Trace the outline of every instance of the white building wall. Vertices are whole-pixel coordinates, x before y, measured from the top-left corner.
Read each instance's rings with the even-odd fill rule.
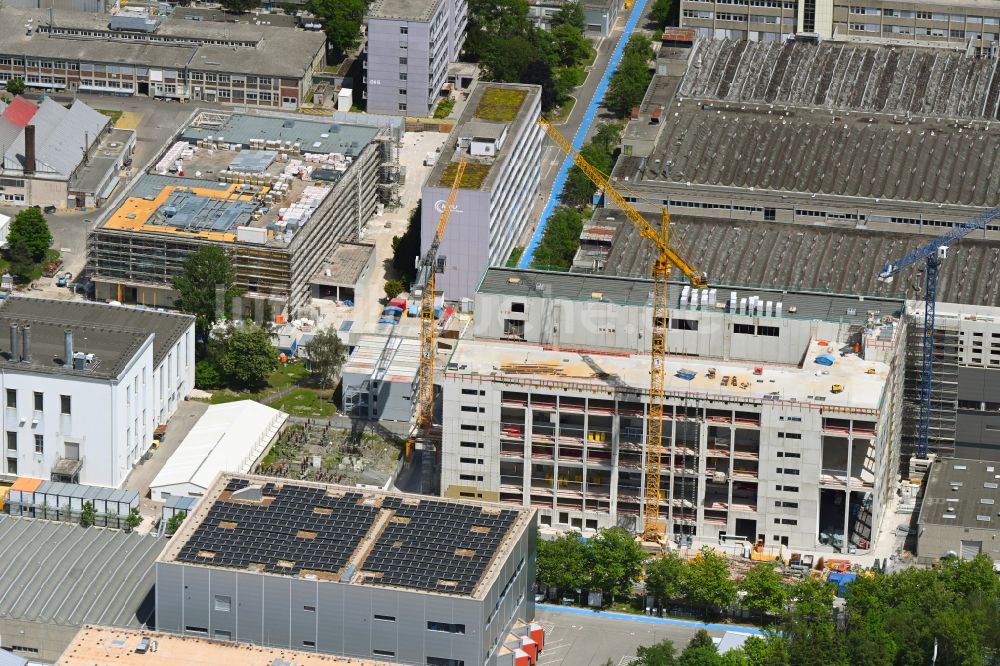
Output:
[[[180,337],[158,368],[153,369],[153,336],[149,337],[117,380],[106,380],[80,375],[32,372],[12,363],[0,364],[0,388],[4,411],[3,470],[5,474],[50,479],[53,465],[68,454],[66,444],[79,444],[79,455],[83,462],[79,483],[107,487],[119,487],[151,445],[156,426],[167,421],[194,386],[194,323]],[[17,432],[17,451],[9,450],[7,442],[7,432]],[[35,391],[43,394],[43,411],[33,410]],[[70,397],[70,414],[60,414],[62,395]],[[16,408],[8,405],[7,389],[17,391]],[[42,454],[35,453],[35,435],[42,435]],[[16,468],[9,463],[16,458]]]

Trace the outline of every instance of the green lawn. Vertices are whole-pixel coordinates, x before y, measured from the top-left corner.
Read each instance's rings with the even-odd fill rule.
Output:
[[[219,404],[247,399],[259,401],[306,378],[308,371],[302,363],[290,363],[280,367],[269,376],[267,387],[257,392],[237,392],[226,389],[214,390],[209,401],[212,404]]]
[[[547,115],[547,119],[551,124],[556,125],[562,124],[566,122],[576,102],[575,98],[570,97],[566,102],[557,108],[550,111]]]
[[[456,101],[451,98],[447,98],[440,101],[434,111],[433,116],[436,119],[444,119],[448,117],[454,108]]]
[[[459,186],[462,189],[479,189],[490,172],[491,164],[487,164],[475,162],[468,162],[463,173]],[[458,167],[458,162],[452,162],[446,166],[441,175],[439,186],[450,188],[453,184]]]
[[[121,117],[123,115],[123,111],[119,110],[97,109],[98,112],[102,114],[111,118],[113,124],[116,125],[118,121]]]
[[[320,393],[316,389],[298,388],[270,405],[293,416],[309,418],[329,418],[333,416],[335,411],[334,406],[328,399],[320,397]]]

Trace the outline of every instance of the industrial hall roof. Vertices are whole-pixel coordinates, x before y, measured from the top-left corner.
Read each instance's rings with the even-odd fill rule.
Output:
[[[711,284],[751,285],[790,290],[875,295],[897,298],[904,294],[911,298],[921,298],[917,278],[920,265],[906,270],[890,285],[877,281],[878,270],[888,261],[907,254],[929,240],[925,235],[866,230],[836,226],[791,225],[771,222],[701,218],[673,215],[671,236],[686,257],[694,257],[698,268],[707,273]],[[938,299],[947,302],[1000,306],[1000,242],[969,237],[952,248],[939,273]],[[595,217],[608,233],[608,241],[599,245],[584,242],[581,250],[599,255],[597,272],[606,275],[647,277],[654,258],[654,251],[619,210],[605,210]],[[655,225],[659,224],[658,216],[651,214],[647,218]]]
[[[532,512],[473,502],[458,501],[305,482],[226,474],[219,476],[161,557],[162,560],[312,579],[476,597],[483,592],[481,582],[493,579],[519,535],[527,528]],[[371,542],[372,546],[361,548],[362,542]]]
[[[47,299],[11,296],[0,302],[0,347],[9,369],[13,364],[9,339],[6,332],[14,322],[22,329],[25,324],[31,324],[30,344],[33,358],[30,363],[20,359],[16,367],[31,372],[50,372],[82,375],[107,379],[119,376],[149,336],[153,335],[153,366],[158,366],[181,336],[193,325],[194,319],[186,315],[82,301],[56,301]],[[84,370],[74,370],[64,365],[64,331],[72,330],[74,351],[94,355]]]
[[[147,598],[154,583],[153,564],[164,545],[160,538],[108,529],[83,529],[76,524],[12,517],[0,515],[0,550],[4,563],[0,576],[0,619],[31,621],[46,625],[77,626],[99,623],[116,626],[138,628],[151,621],[152,604]]]
[[[982,207],[1000,202],[1000,125],[996,124],[1000,79],[987,60],[939,50],[882,46],[773,44],[702,40],[697,43],[677,92],[665,109],[665,121],[641,175],[616,169],[617,178],[628,176],[641,189],[686,186],[732,191],[797,192],[840,197],[846,206],[853,200],[899,201]]]

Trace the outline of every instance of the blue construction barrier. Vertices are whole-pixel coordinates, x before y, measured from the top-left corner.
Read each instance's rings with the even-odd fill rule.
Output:
[[[603,75],[583,116],[581,124],[572,141],[573,147],[579,151],[606,93],[611,77],[617,69],[622,57],[624,49],[645,10],[645,0],[639,0],[633,8],[626,23],[624,30],[613,52]],[[570,170],[573,164],[573,158],[567,154],[557,175],[542,215],[529,243],[521,257],[518,266],[523,269],[530,266],[534,253],[544,233],[549,218],[557,207]]]

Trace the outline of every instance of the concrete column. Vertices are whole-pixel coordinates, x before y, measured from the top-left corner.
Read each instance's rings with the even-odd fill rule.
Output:
[[[617,494],[619,470],[618,464],[619,454],[619,441],[621,429],[621,417],[619,413],[619,402],[616,396],[614,403],[614,408],[612,418],[611,451],[611,471],[609,477],[610,490],[609,493],[609,517],[612,524],[618,524],[617,513]]]

